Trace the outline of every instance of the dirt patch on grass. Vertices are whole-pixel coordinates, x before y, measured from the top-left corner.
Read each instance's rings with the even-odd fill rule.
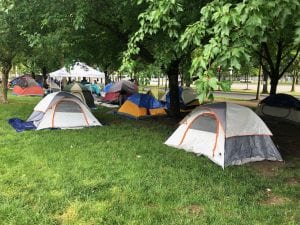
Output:
[[[188,211],[190,214],[194,214],[198,215],[203,213],[204,211],[204,209],[199,205],[194,204],[188,207]]]
[[[266,199],[262,201],[261,202],[262,205],[281,205],[286,204],[289,200],[288,198],[280,197],[282,196],[277,196],[272,193],[268,193],[267,195],[268,195],[267,199]]]
[[[294,186],[295,185],[299,185],[300,182],[299,179],[295,178],[290,178],[285,182],[289,185]]]
[[[199,215],[204,213],[204,208],[201,206],[197,204],[193,204],[191,205],[186,207],[178,208],[176,211],[179,213],[187,213],[193,215]]]
[[[277,175],[281,168],[282,169],[285,165],[285,163],[284,162],[272,161],[262,161],[258,162],[255,162],[251,163],[251,167],[253,167],[257,172],[263,176],[268,177],[273,177]]]

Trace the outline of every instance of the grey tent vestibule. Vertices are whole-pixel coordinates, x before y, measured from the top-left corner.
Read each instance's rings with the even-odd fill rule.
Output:
[[[171,146],[201,155],[204,155],[223,168],[230,165],[239,165],[250,162],[266,160],[277,161],[282,161],[282,157],[270,137],[272,134],[264,122],[250,109],[236,104],[228,103],[217,103],[200,106],[187,115],[181,122],[180,126],[176,130],[168,139],[164,144]]]

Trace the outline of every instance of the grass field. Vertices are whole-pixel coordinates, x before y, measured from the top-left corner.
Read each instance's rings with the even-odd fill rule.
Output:
[[[262,173],[260,164],[229,167],[223,170],[205,157],[197,157],[193,154],[171,148],[163,144],[176,127],[170,120],[149,119],[140,121],[125,119],[114,114],[107,113],[108,109],[101,108],[93,112],[105,126],[95,128],[76,130],[51,130],[15,132],[6,121],[14,116],[26,120],[39,98],[33,97],[21,97],[9,96],[10,104],[0,106],[0,224],[135,224],[139,225],[172,224],[272,224],[300,224],[300,166],[299,159],[287,159],[285,163],[270,163],[268,173]]]

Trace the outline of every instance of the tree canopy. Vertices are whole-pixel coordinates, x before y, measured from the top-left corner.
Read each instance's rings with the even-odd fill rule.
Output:
[[[122,69],[135,73],[145,74],[149,73],[166,74],[170,81],[171,109],[175,115],[179,113],[178,90],[178,78],[180,74],[188,79],[197,79],[196,83],[200,101],[213,98],[213,91],[221,86],[223,90],[229,90],[230,82],[219,82],[216,76],[218,66],[224,69],[232,67],[238,70],[252,58],[256,56],[271,79],[271,93],[275,93],[278,80],[288,69],[292,65],[300,50],[300,2],[296,0],[274,0],[270,1],[258,0],[205,0],[201,1],[193,0],[127,0],[122,2],[115,0],[110,1],[104,0],[78,0],[50,1],[42,0],[22,1],[9,0],[0,2],[0,18],[2,22],[0,26],[0,48],[1,52],[0,63],[3,74],[8,74],[14,59],[27,62],[46,71],[55,69],[72,60],[81,60],[99,66],[106,71],[116,71],[122,65]]]

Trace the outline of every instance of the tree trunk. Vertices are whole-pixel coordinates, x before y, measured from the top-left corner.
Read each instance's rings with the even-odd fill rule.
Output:
[[[4,63],[4,64],[2,68],[2,76],[1,91],[1,95],[0,99],[1,103],[8,103],[7,93],[8,91],[7,85],[8,87],[8,82],[9,72],[12,67],[12,63],[11,62],[8,62]]]
[[[173,60],[167,69],[167,71],[166,71],[169,81],[169,85],[170,105],[170,110],[169,115],[172,117],[178,118],[181,117],[180,110],[179,91],[178,85],[179,85],[178,81],[179,73],[179,65],[180,61],[178,58],[177,60]]]
[[[256,100],[259,100],[260,98],[260,90],[261,76],[262,66],[260,65],[258,76],[257,93],[256,91]]]
[[[47,89],[49,86],[47,83],[47,70],[46,66],[43,66],[42,69],[43,83],[43,87]]]
[[[295,88],[296,80],[297,72],[295,69],[292,79],[292,83],[291,92],[295,92]]]
[[[105,85],[106,85],[111,82],[109,78],[109,75],[107,70],[104,71],[105,77],[105,82],[104,80]]]
[[[262,72],[263,70],[263,85],[262,94],[267,94],[268,92],[268,77],[267,70],[266,72],[263,68]]]
[[[270,85],[271,83],[270,95],[275,95],[277,90],[278,80],[278,78],[274,76],[275,77],[271,78],[271,80]]]

